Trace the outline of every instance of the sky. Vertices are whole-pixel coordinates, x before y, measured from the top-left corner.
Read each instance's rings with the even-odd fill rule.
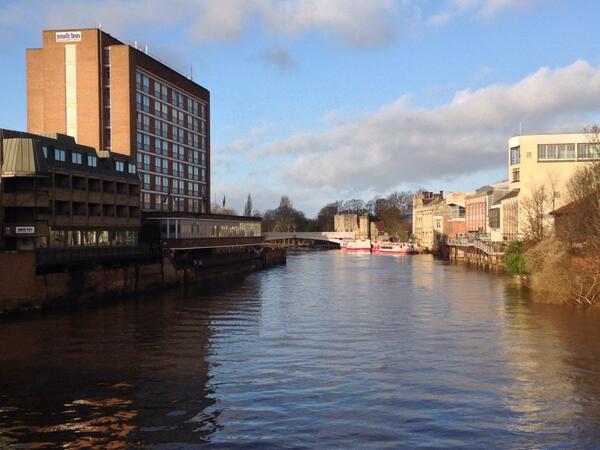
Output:
[[[329,201],[354,198],[370,199],[397,190],[474,191],[477,187],[507,178],[507,140],[517,132],[580,130],[600,121],[600,30],[597,25],[600,2],[585,0],[105,0],[0,0],[0,128],[26,129],[25,48],[40,46],[43,28],[99,27],[125,42],[137,42],[208,89],[211,94],[212,191],[220,204],[224,195],[228,206],[242,212],[246,196],[251,193],[256,210],[275,208],[282,194],[288,195],[296,207],[312,217]]]

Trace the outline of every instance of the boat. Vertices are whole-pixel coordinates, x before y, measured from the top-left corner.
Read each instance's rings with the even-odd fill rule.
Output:
[[[352,251],[371,251],[371,239],[356,239],[354,240],[350,240],[346,241],[341,244],[341,248],[345,250]]]
[[[373,243],[373,251],[377,253],[396,254],[417,254],[418,251],[412,243],[400,242],[381,241]]]

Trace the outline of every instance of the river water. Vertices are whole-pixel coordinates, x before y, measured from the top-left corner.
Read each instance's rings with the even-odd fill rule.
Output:
[[[437,261],[428,256],[399,257],[330,251],[289,254],[287,265],[254,274],[228,291],[202,295],[192,292],[171,292],[65,313],[46,314],[30,319],[0,323],[0,447],[138,448],[405,448],[426,447],[455,448],[591,448],[600,446],[600,314],[595,311],[535,303],[508,278]]]

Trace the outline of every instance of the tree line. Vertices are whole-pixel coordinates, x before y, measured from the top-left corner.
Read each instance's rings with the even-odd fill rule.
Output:
[[[262,226],[263,231],[279,231],[284,232],[303,231],[307,232],[318,231],[334,231],[334,218],[335,214],[349,213],[361,215],[368,214],[372,219],[381,221],[384,231],[390,235],[402,238],[407,238],[411,227],[410,222],[406,220],[406,215],[411,213],[413,193],[409,191],[400,192],[396,191],[385,197],[376,197],[368,201],[360,199],[341,200],[329,203],[323,206],[314,218],[307,218],[303,212],[295,208],[290,198],[284,194],[281,198],[279,204],[276,208],[267,210],[262,214],[263,221]]]

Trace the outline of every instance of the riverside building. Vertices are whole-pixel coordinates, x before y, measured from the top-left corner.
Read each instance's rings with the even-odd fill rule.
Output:
[[[542,134],[523,134],[510,138],[508,145],[508,162],[509,188],[514,194],[502,202],[503,208],[503,237],[508,240],[519,239],[523,237],[523,222],[524,214],[519,211],[523,206],[523,201],[532,195],[536,189],[544,188],[549,198],[544,212],[550,221],[552,211],[562,206],[568,201],[567,184],[569,180],[578,168],[589,162],[600,160],[599,148],[594,136],[583,133],[544,133]]]
[[[443,230],[445,202],[442,190],[438,193],[428,192],[420,192],[413,197],[413,218],[412,227],[413,237],[420,246],[425,248],[430,251],[436,250],[440,243]]]
[[[137,245],[140,220],[139,178],[136,172],[136,165],[130,156],[103,151],[99,152],[88,146],[78,145],[72,137],[64,135],[43,136],[20,132],[0,129],[0,220],[2,227],[0,238],[0,250],[15,250],[64,249],[87,247],[133,247]]]
[[[141,208],[145,211],[208,213],[210,194],[210,95],[208,90],[152,56],[138,46],[125,44],[98,28],[69,30],[43,30],[43,47],[27,50],[27,115],[28,131],[35,134],[58,133],[72,136],[78,143],[104,151],[131,156],[136,161],[141,181]]]

